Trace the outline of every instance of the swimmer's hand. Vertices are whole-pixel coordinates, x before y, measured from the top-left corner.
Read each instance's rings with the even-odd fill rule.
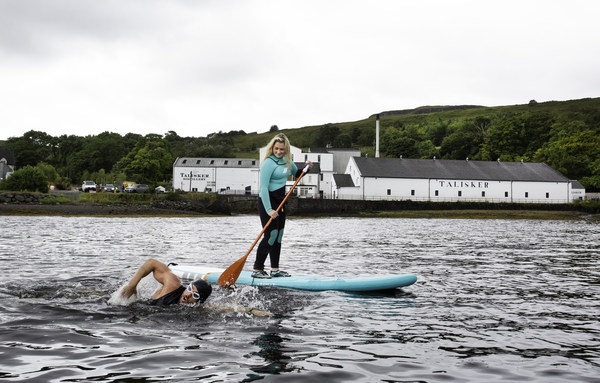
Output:
[[[251,309],[249,312],[254,315],[257,316],[273,316],[273,314],[268,312],[255,309]]]
[[[121,293],[121,296],[125,299],[127,299],[131,297],[132,296],[137,295],[137,291],[136,286],[130,286],[128,283],[123,289]]]

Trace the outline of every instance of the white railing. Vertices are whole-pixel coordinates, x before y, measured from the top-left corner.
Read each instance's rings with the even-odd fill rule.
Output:
[[[342,195],[335,198],[341,200],[355,200],[378,201],[405,201],[428,202],[477,202],[500,203],[538,203],[553,204],[568,203],[569,201],[558,199],[542,199],[520,198],[487,198],[451,197],[411,197],[389,196],[372,196],[352,195]]]
[[[360,200],[369,201],[404,201],[427,202],[476,202],[499,203],[528,203],[555,204],[568,203],[568,201],[557,199],[552,199],[508,198],[480,198],[458,197],[412,197],[390,196],[372,196],[352,195],[340,195],[331,199],[358,201]],[[225,195],[253,196],[254,197],[258,196],[258,191],[234,190],[231,189],[218,191],[218,194]],[[299,196],[301,198],[318,198],[318,196],[310,194]],[[297,196],[296,191],[293,195]]]

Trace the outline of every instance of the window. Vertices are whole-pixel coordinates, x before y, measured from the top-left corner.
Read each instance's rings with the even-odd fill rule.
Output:
[[[435,190],[435,195],[436,197],[439,196],[439,191],[437,190]]]
[[[415,194],[415,190],[411,190],[411,196],[414,196]]]
[[[550,195],[547,191],[546,196],[547,199],[548,197],[549,199]]]
[[[187,159],[184,159],[182,162],[182,164],[186,164],[187,163]]]
[[[321,162],[321,155],[318,155],[318,159],[317,162]]]
[[[240,161],[242,160],[238,161],[238,165],[242,165],[242,161]]]
[[[211,160],[210,163],[212,166],[214,164],[214,160]]]
[[[305,154],[304,159],[306,161],[308,161],[308,156],[309,155]]]
[[[525,192],[525,198],[528,198],[528,192]]]
[[[507,192],[505,192],[505,197],[509,197],[509,193]]]
[[[192,192],[198,192],[198,189],[196,188],[192,188]]]
[[[224,165],[227,165],[228,164],[228,160],[225,160],[224,163]]]
[[[458,196],[461,197],[462,195],[462,191],[458,191]]]
[[[391,195],[391,189],[387,189],[387,194],[388,196]]]
[[[481,196],[484,197],[485,197],[485,191],[482,191]]]
[[[256,161],[254,159],[252,162],[252,165],[256,165]]]
[[[197,160],[196,163],[196,164],[200,164],[201,160]]]
[[[324,177],[323,179],[323,175],[321,172],[320,177],[320,181],[323,181]]]

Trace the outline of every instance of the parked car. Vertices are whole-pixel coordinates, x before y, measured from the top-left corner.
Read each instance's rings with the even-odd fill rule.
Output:
[[[91,192],[91,191],[95,192],[97,187],[96,183],[93,181],[84,181],[82,185],[81,190],[83,192]]]
[[[135,184],[126,188],[125,187],[125,192],[130,193],[145,193],[149,191],[149,189],[148,185],[144,184]]]
[[[106,184],[104,188],[105,193],[106,192],[110,192],[113,193],[115,192],[115,188],[113,184]]]
[[[161,186],[158,186],[155,188],[155,192],[158,194],[162,194],[166,193],[166,191],[165,187]]]

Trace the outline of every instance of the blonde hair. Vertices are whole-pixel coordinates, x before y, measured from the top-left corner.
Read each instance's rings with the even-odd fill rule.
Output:
[[[276,143],[283,143],[285,146],[285,151],[284,158],[291,173],[292,168],[291,165],[291,153],[290,144],[289,140],[285,134],[279,133],[271,139],[267,146],[267,149],[264,157],[261,162],[265,160],[273,154],[273,148]]]

